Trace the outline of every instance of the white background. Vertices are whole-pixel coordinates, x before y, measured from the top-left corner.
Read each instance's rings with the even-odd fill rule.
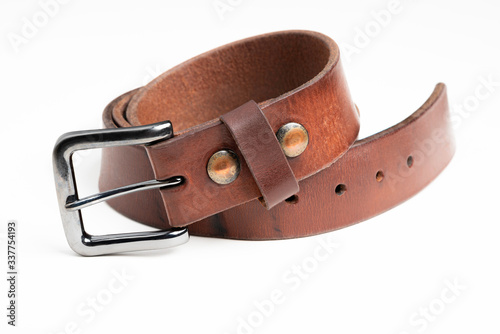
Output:
[[[211,1],[68,1],[17,50],[8,39],[22,32],[23,25],[43,10],[39,2],[4,0],[0,6],[0,31],[1,146],[1,253],[5,253],[5,225],[10,218],[19,221],[19,326],[11,332],[34,333],[147,333],[363,333],[491,333],[500,331],[499,206],[498,128],[500,100],[499,4],[493,1],[403,0],[388,24],[377,31],[373,11],[387,10],[390,1],[307,1],[221,0],[232,8],[220,16]],[[354,99],[362,113],[362,138],[403,120],[423,103],[438,81],[447,83],[457,140],[457,152],[450,166],[429,187],[401,206],[368,221],[340,231],[314,237],[274,242],[249,242],[192,237],[188,244],[171,250],[92,258],[77,257],[66,244],[57,206],[51,166],[51,151],[57,137],[67,131],[100,127],[101,111],[116,96],[146,83],[165,70],[204,51],[252,35],[286,29],[311,29],[330,35],[343,47],[357,47],[356,54],[343,53],[343,64]],[[101,205],[83,213],[92,231],[105,232],[142,228]],[[292,266],[309,261],[319,243],[334,239],[339,247],[295,286],[283,280]],[[100,154],[92,153],[80,157],[78,181],[85,193],[95,192]],[[255,304],[269,298],[274,290],[283,291],[283,301],[260,319]],[[489,78],[497,83],[487,97],[479,99],[474,96],[483,79]],[[7,328],[5,312],[7,286],[4,278],[0,284],[1,328]],[[113,273],[124,271],[131,277],[118,293],[109,292],[109,283],[119,289]],[[91,317],[87,303],[92,297],[108,298],[101,310]],[[359,43],[359,30],[373,29],[367,45]],[[455,294],[445,289],[454,282],[463,287]],[[431,316],[427,320],[418,314],[431,307]],[[250,319],[259,326],[240,327]]]

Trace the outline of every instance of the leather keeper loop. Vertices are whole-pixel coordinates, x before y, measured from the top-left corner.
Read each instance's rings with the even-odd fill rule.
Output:
[[[299,191],[299,185],[276,137],[274,132],[262,111],[254,101],[250,101],[228,113],[220,117],[221,121],[225,124],[235,141],[248,166],[257,185],[262,195],[265,207],[269,209],[293,195]]]

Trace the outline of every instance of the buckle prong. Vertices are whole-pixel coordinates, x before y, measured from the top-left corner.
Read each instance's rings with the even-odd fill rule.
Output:
[[[157,180],[151,180],[137,183],[113,189],[89,196],[76,200],[70,202],[65,205],[66,209],[70,211],[79,210],[107,200],[135,192],[153,189],[161,188],[174,187],[179,185],[183,183],[183,177],[174,177],[163,181]]]
[[[86,232],[80,210],[89,206],[121,196],[135,192],[159,188],[180,186],[184,180],[180,175],[166,180],[150,180],[120,187],[79,199],[77,190],[72,159],[73,153],[79,150],[134,145],[148,145],[158,141],[167,139],[173,136],[172,124],[168,121],[150,125],[117,129],[93,130],[66,133],[58,139],[53,152],[53,162],[56,187],[62,221],[67,240],[71,248],[76,252],[85,256],[91,256],[131,251],[156,249],[177,246],[190,240],[187,228],[174,229],[158,231],[127,233],[103,235],[92,235]]]

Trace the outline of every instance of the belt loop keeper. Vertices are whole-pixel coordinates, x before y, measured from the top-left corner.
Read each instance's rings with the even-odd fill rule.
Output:
[[[270,209],[287,198],[295,194],[299,191],[299,185],[272,128],[264,114],[255,101],[250,101],[220,117],[221,120],[229,130],[237,145],[262,195],[265,207]]]

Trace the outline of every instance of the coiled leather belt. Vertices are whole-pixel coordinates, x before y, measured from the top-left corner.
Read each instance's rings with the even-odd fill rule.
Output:
[[[198,56],[166,72],[147,85],[118,97],[105,108],[103,119],[106,130],[69,133],[60,138],[54,151],[54,168],[62,216],[68,241],[74,250],[85,255],[171,246],[187,241],[187,226],[192,235],[254,240],[294,238],[331,231],[362,221],[387,210],[411,197],[433,180],[447,165],[455,151],[448,117],[448,107],[445,86],[439,83],[429,99],[414,113],[399,124],[365,139],[356,140],[359,129],[359,113],[351,98],[341,65],[337,45],[328,36],[308,31],[285,31],[254,37],[233,43]],[[164,230],[156,232],[103,236],[93,236],[85,232],[79,209],[106,199],[114,209],[131,219]],[[83,199],[78,198],[71,163],[71,154],[76,150],[104,146],[99,186],[103,193]],[[276,137],[281,130],[285,137]],[[288,149],[302,152],[290,153]]]

